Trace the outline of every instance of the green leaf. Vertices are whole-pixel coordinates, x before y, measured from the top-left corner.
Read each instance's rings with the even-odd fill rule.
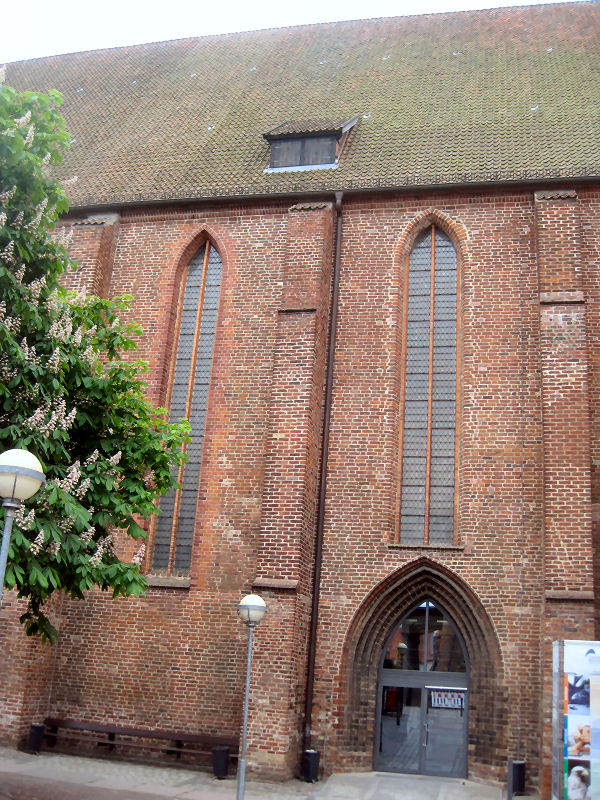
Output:
[[[0,300],[20,324],[19,331],[10,331],[0,324],[0,349],[11,377],[0,381],[0,448],[26,447],[42,460],[48,483],[26,506],[36,510],[32,531],[15,524],[5,581],[29,604],[21,619],[27,633],[53,642],[57,633],[45,613],[45,603],[57,590],[77,599],[96,586],[117,596],[142,594],[148,584],[135,566],[121,562],[107,547],[97,567],[89,564],[100,543],[118,528],[136,540],[147,536],[139,522],[155,513],[158,496],[173,486],[183,456],[180,448],[189,438],[189,425],[185,420],[171,425],[164,410],[152,406],[145,397],[146,385],[141,376],[148,371],[148,365],[131,357],[142,329],[130,318],[131,297],[81,299],[61,285],[62,276],[76,267],[64,250],[52,237],[56,219],[68,210],[67,196],[57,181],[44,175],[45,157],[53,164],[60,163],[69,138],[59,111],[62,99],[59,93],[18,92],[9,86],[0,86],[0,165],[1,189],[15,185],[15,194],[3,205],[8,221],[0,230],[0,251],[11,241],[18,261],[0,260]],[[36,134],[33,147],[24,147],[26,128],[16,128],[13,120],[30,111]],[[60,343],[60,369],[54,372],[47,366],[56,346]],[[37,298],[27,287],[43,278]],[[38,220],[35,216],[43,200],[48,204]],[[153,485],[147,486],[143,476],[154,473]],[[42,530],[44,543],[31,547]],[[66,324],[72,335],[56,334]],[[16,275],[21,263],[25,264],[24,276]],[[22,225],[11,225],[22,214]],[[121,455],[118,465],[113,458],[119,450]]]

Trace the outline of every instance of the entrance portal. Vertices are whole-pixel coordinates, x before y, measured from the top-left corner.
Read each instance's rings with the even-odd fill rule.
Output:
[[[469,673],[465,647],[453,620],[432,600],[425,600],[406,614],[395,628],[387,642],[379,670],[374,765],[376,770],[453,777],[467,777],[467,756]]]

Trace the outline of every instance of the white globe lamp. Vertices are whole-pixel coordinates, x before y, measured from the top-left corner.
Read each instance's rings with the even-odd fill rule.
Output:
[[[0,454],[0,496],[6,513],[0,555],[0,604],[1,602],[6,566],[13,521],[16,511],[22,506],[23,502],[33,496],[39,489],[45,481],[42,465],[34,455],[23,449],[11,449]]]
[[[266,604],[261,596],[254,594],[244,596],[237,607],[239,617],[248,627],[248,643],[246,667],[246,673],[242,735],[240,757],[238,763],[236,800],[244,800],[245,792],[246,752],[248,716],[253,635],[254,629],[263,619],[267,611]]]

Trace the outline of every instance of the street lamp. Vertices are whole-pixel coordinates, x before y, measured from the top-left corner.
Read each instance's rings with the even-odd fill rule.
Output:
[[[6,510],[5,521],[0,556],[0,604],[2,599],[2,593],[12,527],[15,512],[22,506],[23,502],[35,494],[45,481],[42,467],[39,461],[34,455],[23,449],[12,449],[0,454],[0,497],[2,497],[2,505]]]
[[[261,622],[267,611],[265,602],[259,595],[251,594],[243,598],[237,608],[239,617],[248,627],[248,642],[243,723],[242,732],[241,755],[238,763],[237,780],[237,791],[236,800],[243,800],[245,791],[246,748],[250,679],[253,633],[254,628]]]

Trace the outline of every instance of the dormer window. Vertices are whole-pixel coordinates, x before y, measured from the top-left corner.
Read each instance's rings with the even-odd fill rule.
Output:
[[[264,172],[334,168],[336,167],[349,134],[358,119],[354,118],[343,123],[328,121],[311,120],[289,121],[264,134],[271,147],[269,167]]]

